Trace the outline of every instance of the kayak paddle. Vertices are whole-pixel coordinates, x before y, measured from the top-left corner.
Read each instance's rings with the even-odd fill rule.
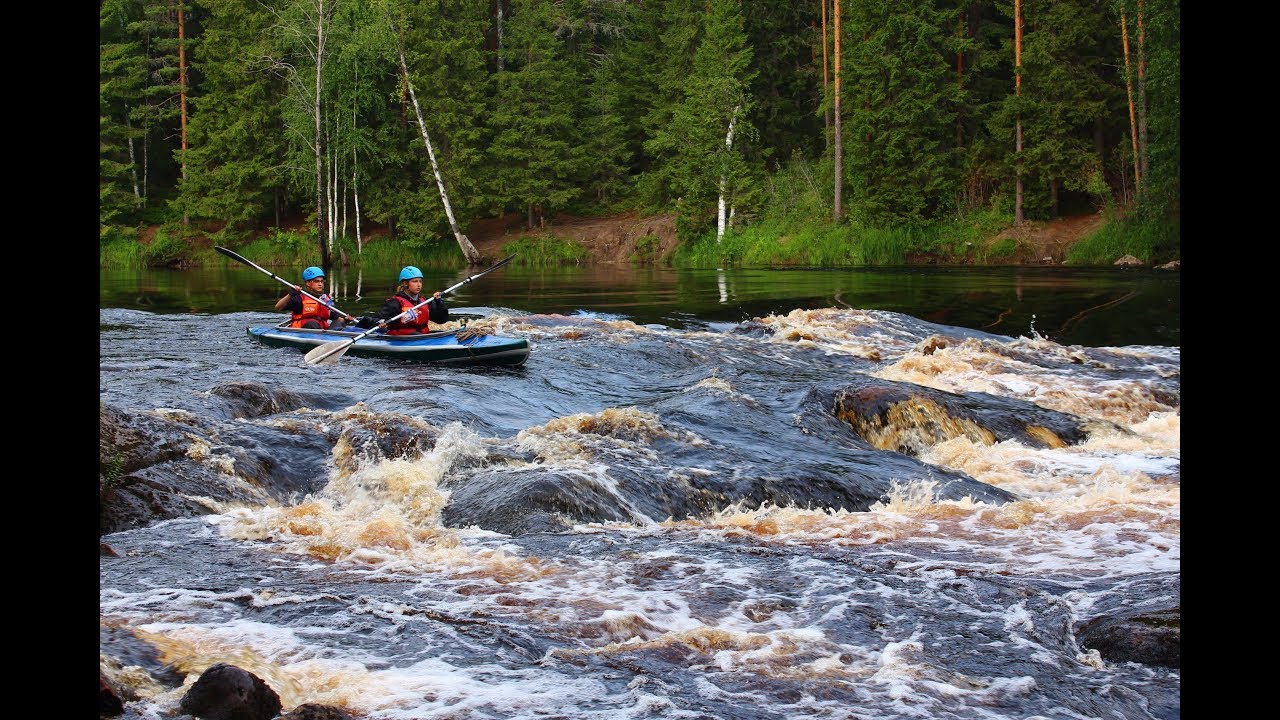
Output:
[[[304,356],[305,364],[310,365],[326,365],[336,363],[355,342],[397,320],[408,313],[422,307],[432,300],[434,296],[429,296],[417,304],[391,318],[380,321],[373,327],[353,338],[329,342],[318,346]],[[513,259],[517,255],[513,254],[485,270],[467,278],[441,292],[442,297],[446,296],[463,286],[503,266]]]
[[[282,278],[250,261],[242,256],[227,248],[215,245],[214,249],[220,253],[238,261],[248,265],[273,278],[293,289],[298,289],[300,293],[315,300],[325,305],[323,301]],[[349,319],[356,319],[355,317],[330,305],[329,307]]]

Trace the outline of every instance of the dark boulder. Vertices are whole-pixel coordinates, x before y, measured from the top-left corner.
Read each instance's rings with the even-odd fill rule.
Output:
[[[1082,624],[1076,631],[1077,641],[1082,648],[1096,649],[1103,659],[1112,662],[1134,662],[1172,668],[1180,668],[1180,607],[1166,610],[1138,612],[1134,611],[1096,617]]]
[[[123,705],[127,698],[123,690],[100,669],[100,717],[114,717],[123,713]]]
[[[218,663],[208,668],[195,682],[180,701],[180,711],[204,720],[271,720],[279,714],[282,707],[279,695],[255,674],[233,665]]]

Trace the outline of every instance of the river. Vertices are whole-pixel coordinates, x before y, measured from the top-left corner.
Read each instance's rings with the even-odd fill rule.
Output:
[[[179,428],[185,444],[170,463],[122,478],[123,486],[163,483],[165,473],[203,473],[240,500],[187,499],[204,513],[103,535],[113,552],[99,561],[103,666],[138,697],[126,706],[127,719],[174,717],[183,692],[206,667],[224,661],[254,672],[280,694],[284,709],[321,702],[373,719],[440,718],[866,718],[1178,718],[1181,710],[1179,669],[1106,659],[1077,641],[1080,624],[1113,613],[1180,605],[1180,331],[1178,274],[1145,269],[937,268],[686,271],[661,268],[505,268],[461,288],[451,307],[480,314],[484,332],[529,338],[533,350],[522,368],[450,368],[358,357],[309,368],[298,351],[255,344],[245,328],[281,320],[270,308],[284,286],[246,267],[184,272],[103,272],[100,278],[100,399],[105,408]],[[248,383],[297,401],[278,411],[235,413],[222,389]],[[355,314],[372,313],[387,293],[361,277],[335,277],[339,307]],[[451,286],[466,274],[426,269],[428,289]],[[306,489],[273,493],[262,478]]]

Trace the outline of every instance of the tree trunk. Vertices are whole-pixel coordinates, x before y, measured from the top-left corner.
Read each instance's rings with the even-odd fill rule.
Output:
[[[833,221],[838,224],[843,217],[842,202],[842,157],[841,100],[840,82],[841,70],[841,0],[835,0],[834,7],[834,111],[834,142],[833,146],[834,158],[834,202]]]
[[[351,186],[353,201],[353,210],[356,234],[357,255],[362,255],[362,242],[360,212],[358,198],[358,185],[357,178],[358,162],[357,149],[353,143],[352,154],[353,160],[351,178]],[[357,112],[355,99],[353,95],[352,120],[352,133],[355,134],[357,122]],[[354,67],[355,87],[359,87],[358,72],[358,64]]]
[[[480,264],[481,258],[480,254],[464,233],[461,232],[453,213],[433,149],[407,68],[403,44],[398,47],[400,64],[407,90],[414,108],[420,130],[423,138],[449,223],[458,244],[469,264],[474,265]]]
[[[1145,36],[1143,0],[1137,0],[1138,57],[1137,66],[1138,71],[1137,76],[1137,112],[1139,157],[1142,175],[1148,176],[1148,161],[1149,157],[1147,137],[1147,103],[1145,83]]]
[[[1021,114],[1019,109],[1015,123],[1016,181],[1015,198],[1015,225],[1021,226],[1024,220],[1023,199],[1022,156],[1023,144]],[[1014,0],[1015,46],[1015,96],[1020,98],[1021,78],[1022,26],[1021,0]]]
[[[331,260],[328,243],[327,212],[325,205],[325,178],[323,166],[321,100],[322,92],[322,75],[325,35],[325,25],[324,0],[316,0],[318,9],[316,30],[317,36],[315,78],[315,91],[313,108],[314,120],[314,135],[317,235],[321,259],[321,266],[327,274],[331,265]]]
[[[1050,209],[1050,218],[1055,219],[1059,217],[1060,213],[1060,197],[1059,190],[1060,182],[1058,178],[1054,178],[1050,180],[1050,198],[1051,202]]]
[[[187,144],[187,89],[185,55],[185,27],[182,0],[177,0],[179,75],[180,116],[181,176],[184,182],[187,177],[186,158]],[[189,213],[184,209],[181,223],[185,226],[189,225]]]
[[[957,50],[956,66],[957,88],[962,94],[964,87],[963,83],[964,75],[964,54],[962,48]],[[958,107],[957,111],[955,128],[956,132],[956,144],[958,148],[963,146],[963,119],[962,108]],[[967,12],[967,6],[963,6],[959,11],[958,20],[957,37],[963,42],[966,32],[965,23]]]
[[[353,165],[351,185],[352,191],[354,210],[354,217],[356,234],[357,254],[362,256],[362,240],[360,212],[358,198],[357,169],[356,151],[353,148]]]
[[[497,0],[496,5],[496,37],[495,41],[496,45],[496,68],[498,72],[504,71],[503,46],[503,27],[504,13],[503,0]]]
[[[129,109],[126,104],[124,118],[127,131],[127,143],[131,169],[133,191],[136,199],[141,201],[141,192],[139,186],[137,167],[137,162],[135,158],[134,138],[133,137],[131,123],[128,116]]]
[[[716,243],[720,243],[724,234],[726,225],[726,203],[725,194],[726,178],[724,174],[721,174],[719,181],[717,228]],[[740,107],[736,106],[731,116],[726,137],[726,150],[732,152],[732,142],[737,113]]]
[[[828,72],[829,67],[828,50],[827,8],[829,0],[821,0],[822,8],[821,12],[822,32],[823,78],[823,87],[824,97],[827,97],[830,90]],[[832,112],[829,102],[824,115],[824,126],[828,140],[828,150],[830,142],[829,138],[832,124]]]
[[[1141,172],[1139,160],[1139,150],[1137,124],[1135,110],[1133,87],[1133,79],[1130,56],[1130,48],[1126,15],[1122,7],[1120,14],[1120,22],[1122,34],[1122,44],[1125,67],[1125,81],[1127,97],[1133,156],[1133,162],[1135,178],[1135,195],[1141,185]]]

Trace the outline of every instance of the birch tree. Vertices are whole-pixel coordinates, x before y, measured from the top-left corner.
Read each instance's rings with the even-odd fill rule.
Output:
[[[403,82],[412,102],[418,126],[427,151],[431,166],[449,224],[459,247],[469,264],[476,265],[483,261],[480,253],[460,229],[454,214],[440,169],[410,75],[405,55],[404,44],[399,39],[394,23],[388,13],[387,19],[397,40],[397,50]]]

